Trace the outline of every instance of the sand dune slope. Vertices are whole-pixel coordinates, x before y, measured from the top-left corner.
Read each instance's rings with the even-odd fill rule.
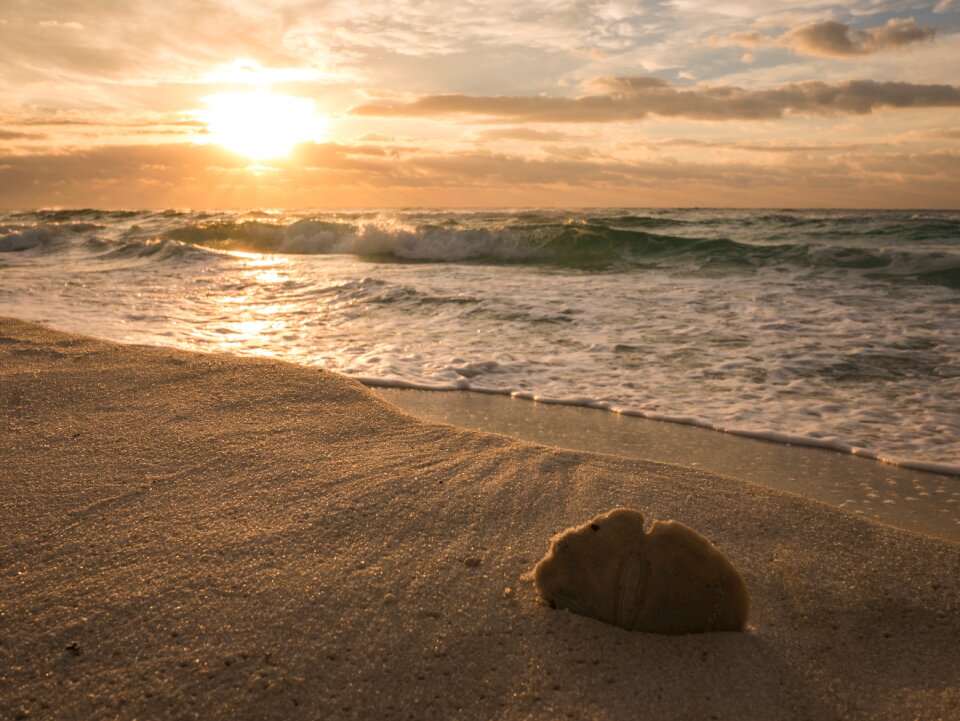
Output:
[[[565,451],[418,422],[343,376],[277,362],[114,345],[3,319],[0,330],[0,719],[251,719],[400,718],[563,719],[960,719],[960,547],[869,523],[813,502],[677,466]],[[676,518],[709,538],[739,568],[752,593],[750,632],[667,637],[626,631],[536,604],[531,584],[519,580],[545,552],[552,534],[616,506],[634,506],[654,518]]]

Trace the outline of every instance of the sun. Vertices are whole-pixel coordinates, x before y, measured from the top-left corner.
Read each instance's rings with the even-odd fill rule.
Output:
[[[198,111],[197,116],[205,125],[207,132],[202,142],[211,142],[254,160],[261,161],[286,156],[297,143],[321,139],[327,127],[327,119],[316,113],[312,99],[283,95],[277,95],[265,89],[244,92],[221,93],[202,98],[208,108]]]

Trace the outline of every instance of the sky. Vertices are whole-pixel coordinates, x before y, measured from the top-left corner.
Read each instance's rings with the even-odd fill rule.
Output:
[[[0,207],[205,208],[578,207],[582,206],[960,208],[960,0],[859,0],[840,4],[823,0],[663,0],[391,0],[0,0]]]

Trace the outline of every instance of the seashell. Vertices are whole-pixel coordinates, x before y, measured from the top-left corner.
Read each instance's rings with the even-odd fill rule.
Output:
[[[639,511],[620,508],[598,516],[581,526],[568,529],[553,538],[549,551],[533,570],[533,580],[541,600],[555,608],[565,609],[631,630],[669,634],[679,634],[712,631],[743,631],[749,610],[749,593],[739,573],[726,557],[706,539],[688,527],[676,521],[654,522],[648,534],[644,529],[644,517]]]

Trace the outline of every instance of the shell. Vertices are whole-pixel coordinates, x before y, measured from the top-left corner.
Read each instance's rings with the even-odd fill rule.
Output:
[[[533,570],[535,587],[542,601],[556,608],[565,609],[631,630],[669,634],[679,634],[712,631],[742,631],[746,625],[750,602],[749,593],[741,576],[729,560],[706,539],[685,525],[675,521],[655,522],[648,534],[644,529],[644,515],[634,510],[620,508],[596,517],[581,526],[569,529],[554,537],[549,551]]]

